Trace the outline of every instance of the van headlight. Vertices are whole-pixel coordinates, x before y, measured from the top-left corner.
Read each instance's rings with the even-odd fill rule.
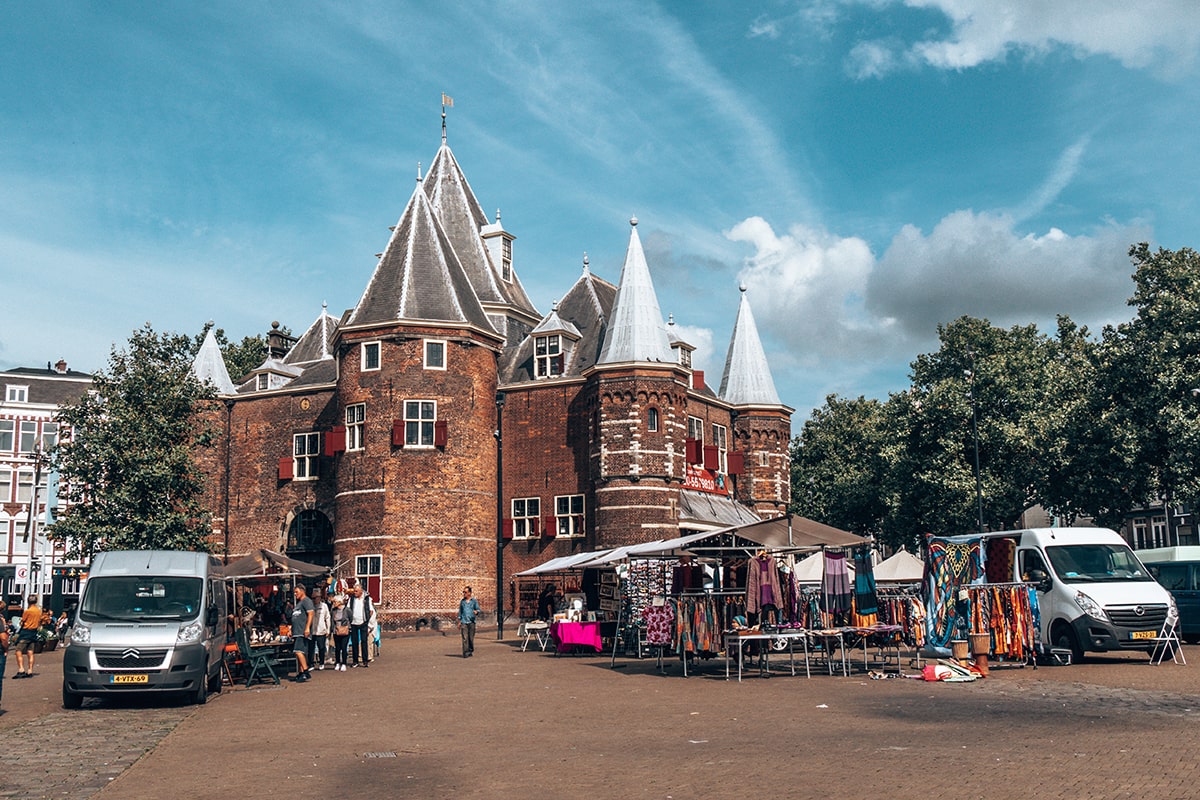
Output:
[[[1168,621],[1173,623],[1178,621],[1179,613],[1176,601],[1174,595],[1169,593],[1168,612]]]
[[[1102,607],[1088,595],[1082,592],[1077,592],[1074,599],[1076,603],[1085,614],[1103,622],[1109,623],[1110,621],[1106,613]]]
[[[203,633],[203,627],[199,620],[180,627],[177,636],[177,643],[183,644],[187,644],[199,641]]]
[[[77,644],[86,644],[90,643],[91,629],[89,625],[81,622],[76,622],[68,634],[69,642]]]

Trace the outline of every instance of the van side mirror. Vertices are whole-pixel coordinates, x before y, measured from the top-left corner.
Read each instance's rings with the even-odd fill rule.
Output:
[[[207,608],[206,619],[206,625],[209,627],[213,627],[217,625],[218,619],[218,609],[216,605],[212,605]]]

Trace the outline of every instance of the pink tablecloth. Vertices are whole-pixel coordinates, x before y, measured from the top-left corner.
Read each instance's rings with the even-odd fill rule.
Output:
[[[568,622],[558,621],[551,624],[551,633],[557,645],[558,652],[568,652],[574,645],[590,646],[594,648],[597,653],[603,651],[599,623],[595,622]]]

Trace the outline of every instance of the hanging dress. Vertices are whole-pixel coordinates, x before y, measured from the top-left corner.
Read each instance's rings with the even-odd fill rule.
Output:
[[[849,577],[848,563],[845,553],[827,551],[824,555],[824,568],[822,588],[824,607],[827,612],[843,613],[851,611],[851,599],[852,593]]]

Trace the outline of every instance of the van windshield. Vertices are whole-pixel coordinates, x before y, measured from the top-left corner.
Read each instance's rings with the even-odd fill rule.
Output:
[[[1154,581],[1153,577],[1145,569],[1127,546],[1103,544],[1053,545],[1045,548],[1047,556],[1057,576],[1066,583],[1099,582]]]
[[[201,608],[203,580],[199,578],[166,576],[157,577],[112,576],[91,578],[87,581],[79,614],[80,619],[91,621],[104,620],[138,621],[152,619],[182,620],[196,618]]]

